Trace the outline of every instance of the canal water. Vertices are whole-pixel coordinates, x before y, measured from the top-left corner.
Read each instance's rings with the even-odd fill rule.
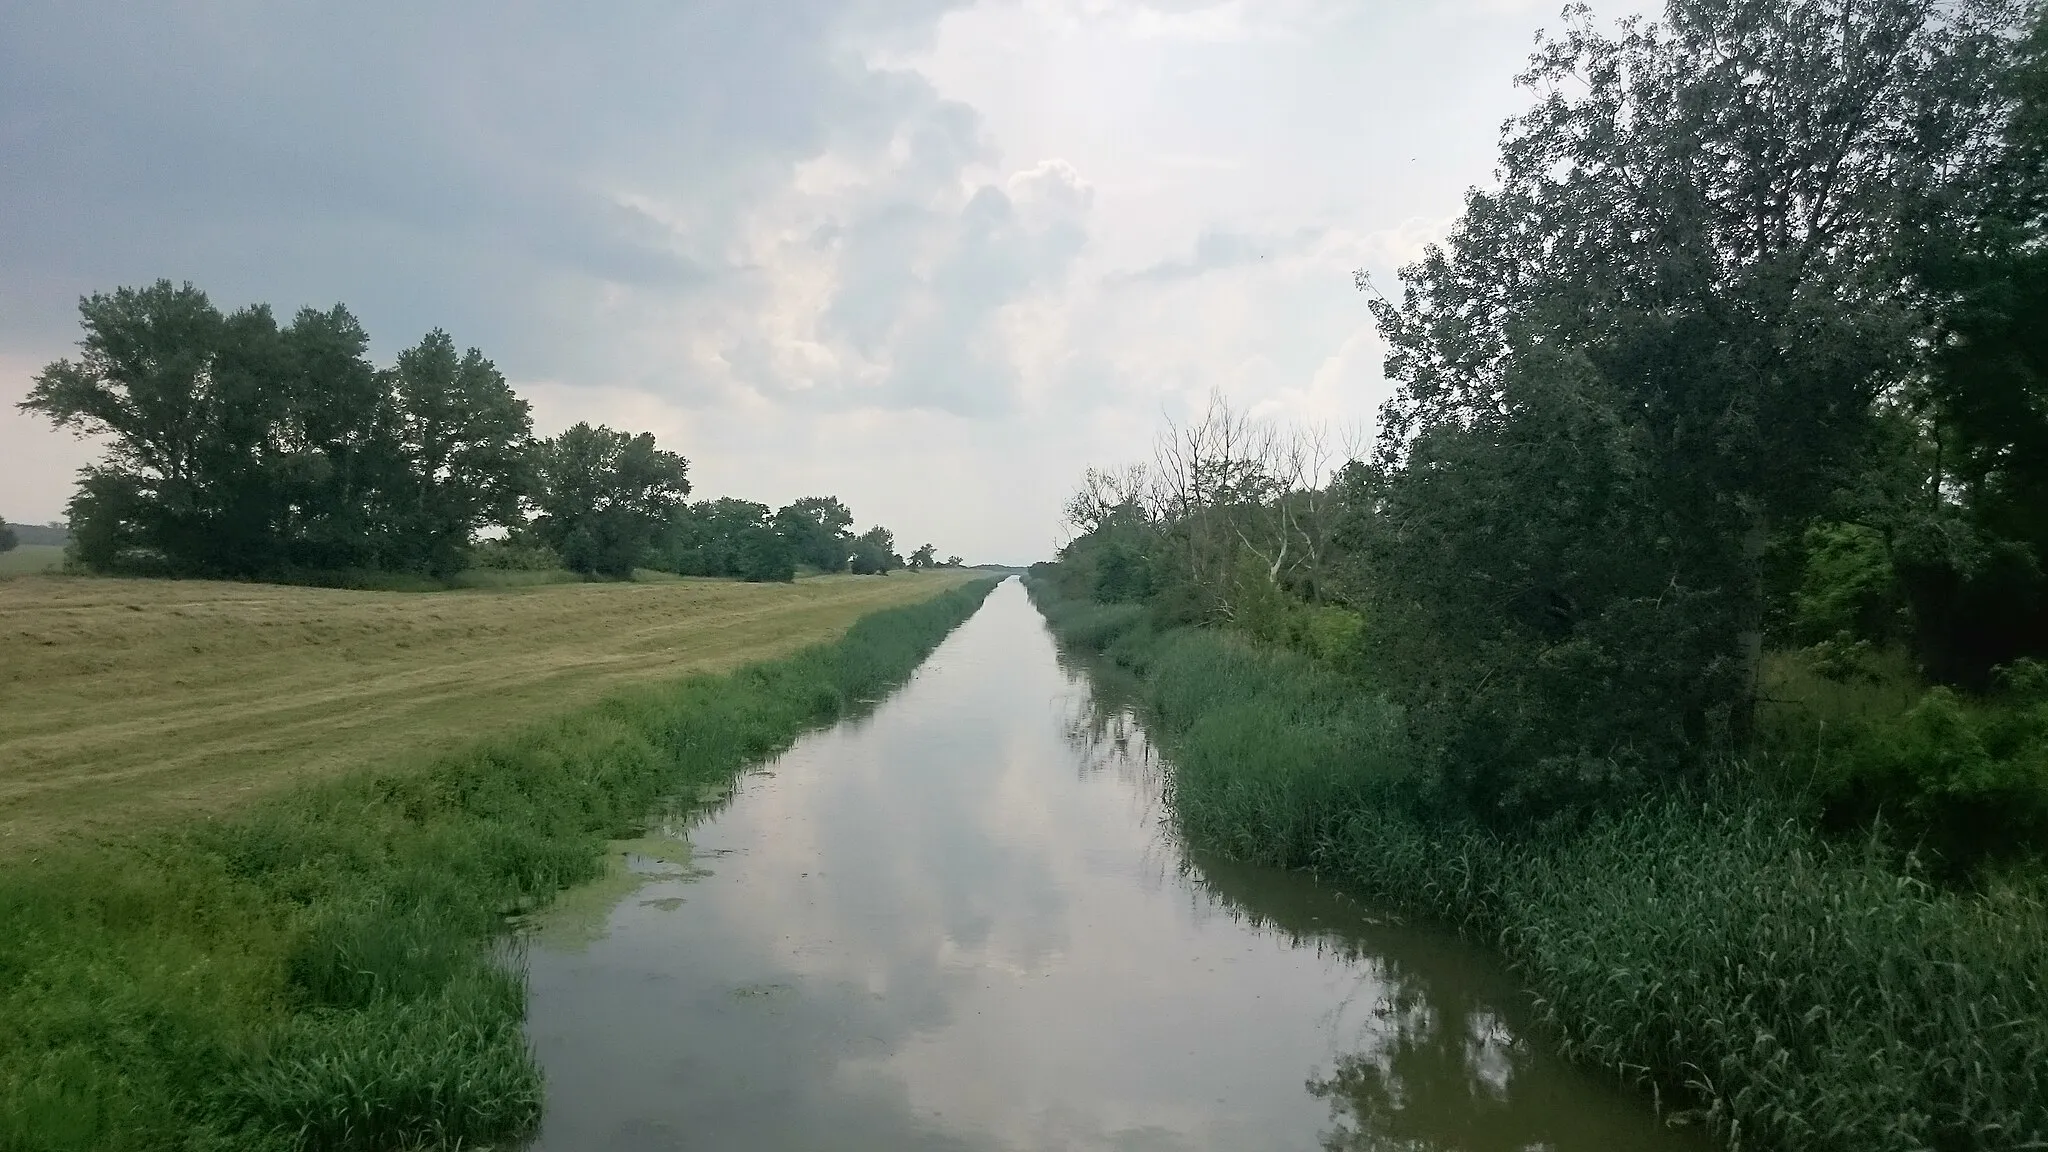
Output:
[[[633,858],[639,885],[582,920],[586,930],[545,932],[529,945],[530,1034],[548,1079],[541,1150],[1191,1150],[1195,1149],[1554,1150],[1706,1149],[1696,1134],[1659,1125],[1646,1101],[1560,1062],[1527,1034],[1529,1012],[1493,962],[1452,937],[1399,924],[1303,877],[1190,856],[1162,823],[1161,762],[1107,677],[1062,656],[1017,581],[1008,581],[902,687],[867,715],[807,736],[694,821],[664,828]]]

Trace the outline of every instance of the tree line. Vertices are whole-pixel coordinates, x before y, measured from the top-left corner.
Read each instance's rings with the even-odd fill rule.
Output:
[[[97,571],[239,578],[381,570],[447,577],[467,567],[566,568],[586,574],[627,577],[637,568],[761,581],[790,581],[799,569],[876,574],[937,564],[931,544],[902,557],[886,527],[854,534],[852,513],[833,496],[804,498],[771,513],[765,505],[730,499],[690,503],[689,461],[653,438],[580,422],[551,438],[534,438],[529,407],[479,349],[461,350],[437,328],[382,369],[369,360],[367,332],[345,308],[303,309],[282,325],[266,304],[223,313],[197,287],[164,281],[83,298],[80,354],[44,367],[19,407],[78,434],[105,438],[106,454],[83,471],[68,507],[73,561]]]
[[[1057,579],[1100,600],[1145,600],[1170,620],[1235,625],[1331,650],[1398,704],[1435,808],[1511,823],[1687,781],[1758,740],[1767,655],[1788,652],[1843,684],[1878,678],[1896,658],[1959,701],[2025,689],[2048,650],[2048,30],[2041,5],[2013,0],[1671,0],[1664,18],[1603,31],[1581,6],[1520,77],[1534,101],[1503,130],[1496,186],[1469,192],[1461,218],[1385,295],[1361,272],[1395,386],[1372,445],[1349,452],[1319,432],[1262,425],[1218,401],[1203,418],[1167,429],[1148,463],[1089,473],[1073,501]],[[1986,814],[2010,800],[2013,778],[1982,767],[1995,738],[1965,767],[1890,767],[1854,788],[1971,795]]]

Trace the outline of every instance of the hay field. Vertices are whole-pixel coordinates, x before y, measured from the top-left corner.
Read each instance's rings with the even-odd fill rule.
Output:
[[[930,597],[975,573],[810,578],[788,586],[692,580],[643,584],[587,584],[431,593],[388,593],[213,582],[29,577],[0,581],[0,855],[177,815],[220,812],[251,796],[301,779],[422,758],[497,730],[587,704],[624,685],[729,668],[834,638],[867,612]]]
[[[0,577],[54,572],[63,566],[64,547],[60,545],[23,544],[6,552],[0,552]]]

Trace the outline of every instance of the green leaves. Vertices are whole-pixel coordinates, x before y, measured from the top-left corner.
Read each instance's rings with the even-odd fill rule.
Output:
[[[1372,511],[1352,533],[1362,557],[1353,598],[1368,602],[1381,665],[1446,774],[1471,776],[1474,804],[1546,791],[1518,778],[1534,771],[1555,782],[1679,775],[1703,753],[1746,738],[1767,610],[1769,541],[1829,509],[1882,445],[1880,405],[1926,369],[1931,302],[1914,282],[1910,253],[1947,186],[1989,179],[1988,139],[2010,102],[1996,86],[2019,9],[2004,3],[1672,0],[1661,24],[1630,22],[1608,37],[1580,10],[1560,36],[1542,43],[1524,80],[1537,99],[1503,136],[1499,188],[1474,193],[1448,239],[1402,273],[1402,299],[1373,301],[1399,390],[1384,412]],[[1889,626],[1884,560],[1827,537],[1800,608],[1808,628]]]
[[[517,522],[524,449],[530,434],[528,409],[479,350],[458,354],[450,337],[437,330],[400,356],[395,369],[377,373],[366,359],[367,335],[346,309],[303,310],[281,331],[266,305],[224,315],[194,286],[160,282],[82,300],[82,355],[46,366],[20,407],[82,434],[106,437],[107,455],[86,473],[70,510],[81,561],[98,569],[247,577],[305,569],[392,568],[447,574],[460,567],[478,529]]]
[[[554,438],[536,443],[531,452],[533,502],[539,513],[533,524],[534,535],[558,552],[572,570],[626,578],[642,562],[679,510],[690,490],[687,460],[678,454],[661,451],[651,434],[632,435],[580,422]]]

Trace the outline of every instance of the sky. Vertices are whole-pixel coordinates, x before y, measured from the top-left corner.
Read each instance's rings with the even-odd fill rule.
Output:
[[[1144,459],[1162,422],[1194,415],[1216,391],[1256,416],[1364,437],[1390,387],[1355,268],[1384,286],[1457,218],[1465,189],[1490,182],[1501,123],[1531,100],[1513,85],[1539,28],[1560,25],[1557,0],[631,0],[598,5],[459,2],[280,5],[228,0],[140,5],[24,0],[0,8],[0,512],[16,523],[55,519],[96,448],[14,408],[44,364],[74,351],[80,296],[162,278],[196,283],[225,309],[267,301],[281,314],[344,302],[367,326],[380,364],[436,326],[488,355],[533,407],[537,435],[583,420],[644,432],[689,458],[695,497],[739,496],[776,506],[803,495],[837,494],[859,520],[978,563],[1046,559],[1061,541],[1060,507],[1086,468]],[[1595,3],[1603,20],[1650,8],[1635,1]]]

